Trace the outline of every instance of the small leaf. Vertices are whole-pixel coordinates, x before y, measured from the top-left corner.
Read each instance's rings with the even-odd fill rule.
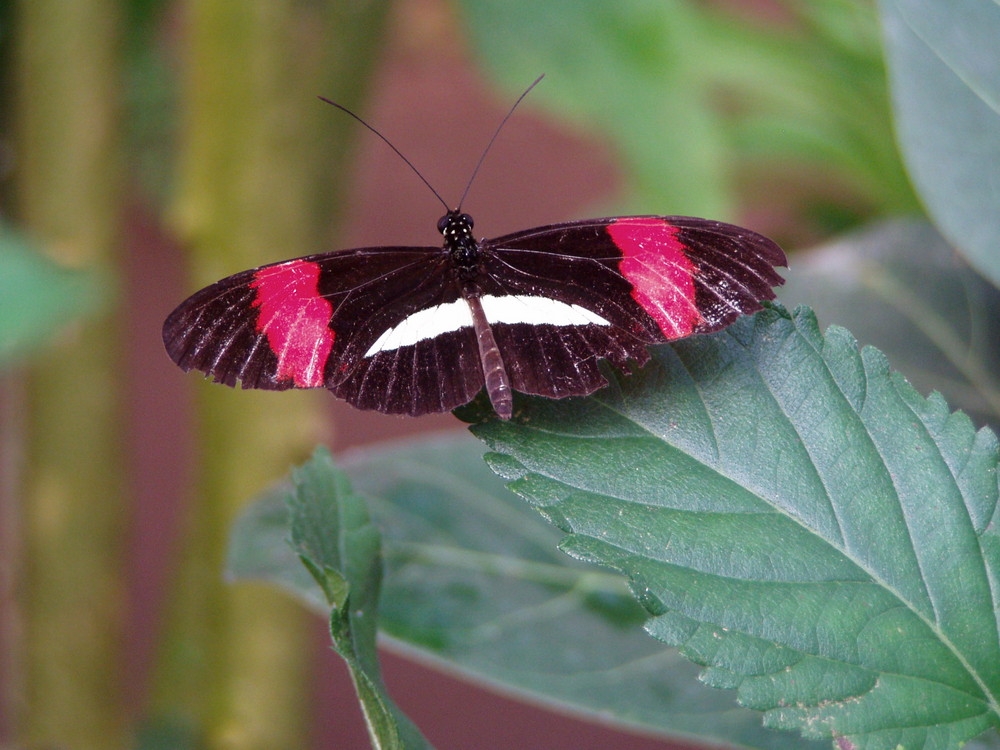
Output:
[[[930,224],[921,220],[896,220],[885,222],[804,253],[797,253],[780,294],[785,304],[809,304],[823,320],[835,320],[851,330],[863,343],[875,345],[885,352],[894,367],[906,373],[920,391],[940,390],[949,402],[968,412],[978,424],[1000,424],[1000,315],[1000,291],[969,267]]]
[[[1000,30],[1000,8],[994,0],[880,0],[898,138],[911,175],[931,215],[943,234],[993,283],[1000,286],[1000,253],[996,239],[1000,234],[1000,185],[995,176],[1000,173],[1000,60],[996,53]]]
[[[376,627],[381,574],[381,553],[379,532],[371,523],[363,499],[352,491],[347,477],[335,467],[328,452],[318,448],[311,461],[293,472],[294,489],[288,496],[292,545],[306,567],[323,590],[331,607],[330,630],[335,649],[349,666],[375,749],[397,749],[429,748],[419,731],[388,697],[381,679],[376,647]]]
[[[996,539],[998,440],[988,429],[977,433],[966,415],[950,412],[941,396],[921,397],[872,347],[859,351],[849,332],[832,326],[823,336],[811,311],[773,307],[720,332],[654,348],[654,364],[587,399],[555,401],[531,398],[515,402],[515,421],[490,420],[473,428],[497,453],[491,460],[513,488],[568,534],[561,544],[570,555],[621,570],[652,617],[646,628],[707,669],[702,676],[709,685],[737,689],[740,703],[765,712],[766,725],[801,731],[806,737],[838,737],[842,746],[874,748],[953,748],[1000,722],[1000,654],[994,588],[1000,577],[1000,548]]]
[[[98,285],[92,274],[60,268],[31,247],[26,239],[0,224],[0,366],[23,356],[47,342],[55,331],[76,318],[92,311],[97,307],[100,297]]]
[[[461,432],[360,454],[345,462],[356,488],[370,498],[369,506],[384,538],[386,573],[379,618],[382,631],[443,666],[532,699],[612,722],[668,735],[694,737],[704,741],[778,750],[813,746],[792,735],[762,729],[759,715],[736,706],[732,696],[697,683],[697,668],[641,631],[645,612],[633,599],[619,576],[570,559],[556,548],[560,535],[519,498],[510,493],[482,461],[482,444]],[[229,570],[238,577],[271,579],[325,611],[321,593],[285,543],[288,517],[279,491],[264,497],[242,516],[232,534]]]

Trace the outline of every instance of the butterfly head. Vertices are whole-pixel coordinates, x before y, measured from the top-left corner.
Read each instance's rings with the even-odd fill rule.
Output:
[[[442,216],[438,223],[438,229],[444,237],[444,247],[451,255],[463,276],[470,278],[475,274],[479,258],[479,247],[472,233],[474,223],[472,217],[455,209]]]
[[[465,236],[472,237],[472,229],[474,225],[474,220],[469,214],[460,212],[456,209],[450,211],[439,219],[437,225],[438,230],[445,238],[446,242],[458,240]]]

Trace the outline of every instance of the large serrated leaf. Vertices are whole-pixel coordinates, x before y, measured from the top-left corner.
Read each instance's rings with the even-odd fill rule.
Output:
[[[945,235],[982,274],[1000,286],[1000,252],[995,238],[1000,234],[1000,82],[1000,57],[996,54],[1000,32],[1000,6],[993,0],[880,0],[886,49],[899,142],[913,179],[933,219]]]
[[[634,601],[620,577],[573,560],[556,549],[560,535],[519,498],[510,493],[482,461],[482,444],[462,433],[364,452],[344,461],[356,490],[367,495],[373,518],[382,531],[386,570],[379,618],[381,631],[443,666],[527,697],[622,725],[710,742],[761,748],[807,748],[813,745],[792,735],[762,729],[759,715],[737,706],[731,695],[704,687],[696,680],[697,668],[641,631],[646,612]],[[285,542],[288,520],[280,489],[251,507],[234,529],[228,569],[238,577],[271,579],[325,611],[323,596]]]
[[[1000,656],[995,593],[1000,569],[996,535],[998,441],[935,395],[923,398],[872,347],[859,351],[849,332],[833,326],[821,335],[814,316],[804,308],[791,315],[778,305],[715,335],[696,337],[655,349],[653,365],[586,400],[522,399],[511,422],[489,419],[473,429],[496,453],[491,460],[516,490],[568,534],[562,545],[571,555],[621,570],[653,617],[647,629],[707,668],[703,679],[719,687],[736,688],[741,702],[764,712],[767,725],[798,730],[808,737],[838,737],[842,747],[952,748],[1000,722]]]

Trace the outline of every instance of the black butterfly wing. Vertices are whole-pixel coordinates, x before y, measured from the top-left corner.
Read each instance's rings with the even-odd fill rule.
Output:
[[[604,358],[619,367],[648,360],[646,345],[722,328],[741,314],[760,309],[760,300],[773,298],[772,286],[783,283],[773,267],[786,261],[775,243],[746,229],[704,219],[645,216],[592,220],[537,228],[482,242],[479,270],[461,280],[448,251],[441,248],[368,248],[315,255],[260,267],[232,276],[194,294],[168,317],[162,333],[168,353],[183,370],[198,369],[224,384],[267,389],[325,387],[359,408],[415,415],[448,410],[469,401],[483,385],[484,377],[469,306],[462,297],[462,283],[473,283],[515,390],[552,397],[588,394],[606,383],[597,363]]]
[[[604,358],[619,367],[648,361],[646,345],[722,329],[740,315],[761,309],[761,300],[774,298],[772,287],[784,282],[773,267],[786,264],[784,253],[774,242],[757,233],[730,224],[689,217],[640,216],[599,219],[546,226],[484,241],[485,271],[481,284],[485,295],[552,298],[594,313],[604,322],[575,325],[493,323],[494,333],[515,390],[551,397],[588,394],[606,384],[597,362]]]
[[[472,328],[461,327],[383,351],[372,351],[372,345],[413,313],[459,301],[460,289],[446,253],[439,247],[383,247],[325,253],[269,265],[230,276],[192,295],[167,318],[162,332],[168,354],[184,370],[198,369],[223,384],[270,390],[325,387],[359,408],[414,415],[448,410],[470,400],[484,383]]]

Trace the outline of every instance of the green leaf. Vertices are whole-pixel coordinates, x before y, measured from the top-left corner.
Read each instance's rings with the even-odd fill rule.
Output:
[[[507,489],[482,461],[482,444],[461,433],[361,454],[345,462],[356,488],[367,496],[375,521],[383,532],[386,570],[379,620],[382,632],[447,668],[541,701],[609,722],[675,736],[688,736],[708,742],[777,749],[811,747],[811,742],[762,729],[759,715],[735,705],[732,695],[707,688],[696,680],[697,668],[641,631],[645,615],[618,576],[575,561],[557,551],[559,533]],[[233,530],[228,570],[239,577],[271,579],[325,611],[323,596],[285,543],[288,519],[279,490],[252,506]]]
[[[950,412],[941,396],[921,397],[872,347],[859,351],[849,332],[833,326],[822,335],[811,311],[801,307],[793,316],[777,305],[715,334],[654,348],[654,364],[587,399],[555,401],[533,398],[515,402],[515,421],[488,420],[473,429],[496,452],[489,459],[515,490],[567,534],[561,547],[573,556],[625,572],[637,597],[653,616],[646,629],[706,668],[702,677],[710,685],[735,689],[742,704],[765,712],[765,723],[816,738],[836,736],[842,748],[953,748],[1000,722],[1000,651],[994,590],[1000,580],[1000,545],[996,534],[998,440],[988,429],[977,433],[966,415]]]
[[[367,723],[373,747],[386,750],[424,748],[430,747],[419,731],[389,698],[382,683],[376,648],[376,629],[382,564],[379,532],[371,522],[363,499],[352,491],[347,477],[335,467],[328,452],[318,448],[311,461],[293,472],[294,489],[288,496],[292,545],[307,569],[324,592],[330,608],[330,630],[335,650],[348,664]]]
[[[880,0],[898,136],[911,176],[930,214],[944,235],[994,284],[1000,285],[1000,253],[996,239],[1000,234],[1000,143],[1000,58],[997,54],[997,41],[1000,37],[1000,6],[992,0]]]
[[[780,294],[784,304],[809,303],[823,320],[835,320],[851,330],[863,343],[875,345],[885,352],[893,366],[906,374],[920,391],[940,390],[950,402],[968,412],[978,424],[1000,425],[1000,312],[1000,291],[968,266],[930,224],[921,220],[895,220],[876,225],[808,252],[795,254]]]
[[[96,309],[101,297],[99,285],[93,274],[61,268],[41,255],[25,238],[0,224],[0,367],[25,356],[48,341],[57,330],[75,319]]]

